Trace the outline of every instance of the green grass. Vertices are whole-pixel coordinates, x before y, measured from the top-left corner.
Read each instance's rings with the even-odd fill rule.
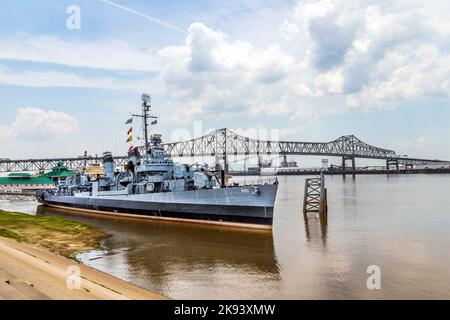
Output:
[[[15,233],[9,230],[5,229],[0,229],[0,236],[2,237],[11,238],[16,240],[20,242],[22,241],[22,237]]]
[[[14,239],[18,241],[34,244],[48,249],[53,252],[69,257],[73,257],[77,252],[96,249],[100,246],[102,240],[109,236],[100,230],[90,225],[53,216],[34,216],[13,212],[7,212],[0,209],[0,236]]]

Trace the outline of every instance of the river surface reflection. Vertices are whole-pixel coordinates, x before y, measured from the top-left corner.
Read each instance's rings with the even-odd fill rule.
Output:
[[[229,229],[200,225],[82,215],[39,207],[38,214],[61,215],[96,225],[113,236],[104,241],[104,249],[80,254],[78,258],[86,264],[151,290],[175,299],[405,299],[450,298],[450,198],[448,194],[450,175],[393,175],[389,176],[360,176],[344,179],[339,176],[327,177],[328,199],[328,223],[324,223],[317,217],[311,216],[305,219],[302,212],[304,176],[281,177],[276,209],[273,233]],[[382,290],[368,290],[366,284],[368,276],[367,269],[372,264],[381,268]],[[0,202],[0,207],[30,212],[34,204]]]
[[[276,260],[272,234],[268,232],[251,232],[239,230],[230,230],[191,224],[106,218],[102,217],[92,218],[77,217],[77,219],[101,226],[102,229],[113,236],[104,243],[104,249],[80,254],[77,258],[86,264],[146,288],[149,288],[172,298],[190,298],[194,299],[211,298],[236,298],[236,292],[249,297],[258,296],[269,298],[280,282],[279,267]],[[68,215],[46,208],[45,214]]]

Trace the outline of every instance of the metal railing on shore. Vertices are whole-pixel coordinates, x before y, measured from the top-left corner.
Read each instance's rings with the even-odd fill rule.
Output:
[[[35,200],[37,197],[37,192],[29,191],[15,191],[17,190],[12,191],[4,190],[0,190],[0,200]]]

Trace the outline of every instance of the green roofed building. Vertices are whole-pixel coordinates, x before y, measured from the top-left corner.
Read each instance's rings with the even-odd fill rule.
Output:
[[[32,176],[28,173],[12,173],[8,175],[9,178],[16,179],[28,179]]]
[[[76,172],[70,171],[67,167],[63,165],[63,162],[58,162],[56,166],[49,172],[42,175],[42,177],[45,177],[50,179],[58,183],[65,180],[69,177],[77,175],[76,174]]]
[[[0,191],[6,192],[25,191],[32,191],[55,188],[56,186],[54,181],[46,177],[38,176],[32,176],[27,173],[12,173],[5,177],[0,177]]]
[[[56,166],[51,171],[40,176],[33,176],[28,173],[12,173],[5,177],[0,177],[0,192],[10,192],[29,191],[33,191],[56,188],[56,185],[62,181],[65,181],[68,177],[75,176],[77,172],[70,171],[62,162],[58,162]]]

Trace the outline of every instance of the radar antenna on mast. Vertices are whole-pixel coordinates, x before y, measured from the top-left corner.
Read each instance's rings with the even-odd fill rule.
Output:
[[[137,115],[133,114],[133,117],[139,117],[143,119],[143,125],[145,144],[145,162],[148,162],[149,154],[149,146],[148,123],[148,119],[157,119],[157,117],[155,116],[150,115],[151,107],[151,97],[148,93],[143,93],[142,96],[142,113],[141,115]]]

